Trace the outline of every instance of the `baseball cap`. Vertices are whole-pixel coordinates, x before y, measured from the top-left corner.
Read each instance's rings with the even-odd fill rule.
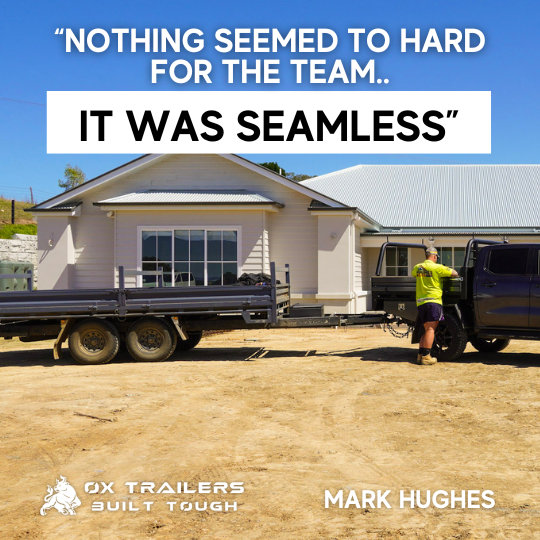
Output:
[[[428,247],[426,250],[426,254],[429,255],[438,255],[438,252],[436,248],[432,247]]]

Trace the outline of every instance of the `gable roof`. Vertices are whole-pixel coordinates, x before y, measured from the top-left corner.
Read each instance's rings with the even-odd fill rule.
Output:
[[[302,184],[350,206],[357,207],[385,228],[397,229],[402,228],[510,228],[521,227],[540,228],[540,165],[361,165],[303,181]]]
[[[89,192],[97,187],[147,167],[170,156],[172,154],[147,154],[109,171],[43,202],[27,210],[29,211],[52,210],[56,207],[64,205],[78,199],[84,194]],[[315,198],[333,208],[343,208],[345,205],[329,196],[317,192],[310,187],[289,179],[235,154],[216,154],[221,157],[253,171],[269,179],[286,186],[311,198]],[[363,216],[370,222],[369,216]]]

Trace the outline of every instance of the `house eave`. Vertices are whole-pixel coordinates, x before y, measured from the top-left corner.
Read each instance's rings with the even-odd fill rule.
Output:
[[[81,214],[81,209],[83,203],[79,202],[70,207],[62,208],[52,208],[48,209],[34,208],[26,209],[23,211],[34,213],[39,217],[50,217],[54,216],[73,217],[79,217]]]
[[[245,211],[262,210],[270,212],[279,212],[285,205],[281,203],[266,203],[262,202],[252,203],[234,203],[222,202],[202,203],[200,202],[194,203],[125,203],[119,204],[94,202],[93,205],[99,207],[107,211],[114,211],[167,210],[188,211],[205,210],[240,211]]]

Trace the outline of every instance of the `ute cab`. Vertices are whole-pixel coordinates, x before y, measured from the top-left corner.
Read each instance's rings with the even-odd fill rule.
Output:
[[[443,303],[445,320],[438,325],[433,354],[442,360],[454,360],[462,354],[468,341],[480,352],[497,352],[503,350],[511,339],[540,339],[540,244],[511,244],[487,240],[473,239],[468,242],[463,268],[458,269],[459,278],[444,278],[443,283]],[[426,249],[424,244],[386,243],[381,247],[376,275],[372,279],[373,309],[382,310],[395,316],[398,321],[408,324],[412,328],[412,343],[417,343],[423,329],[416,321],[415,280],[412,276],[392,277],[380,276],[386,248],[392,246]]]

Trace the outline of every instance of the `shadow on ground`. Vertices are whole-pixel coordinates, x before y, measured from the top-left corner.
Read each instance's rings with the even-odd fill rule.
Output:
[[[526,352],[522,353],[511,353],[507,352],[493,353],[467,352],[455,361],[445,363],[472,363],[476,364],[480,363],[488,365],[506,365],[518,367],[536,367],[540,366],[540,354],[530,353]],[[416,363],[416,349],[406,349],[395,347],[383,347],[379,348],[359,350],[349,353],[341,353],[340,356],[358,356],[361,360],[368,361],[395,362],[403,362]],[[339,354],[334,352],[331,355]]]
[[[319,357],[342,358],[356,358],[360,361],[397,362],[416,363],[416,350],[411,348],[385,347],[366,349],[354,349],[331,351],[307,350],[274,350],[261,347],[239,347],[207,348],[201,347],[188,351],[175,353],[165,362],[242,362],[266,359]],[[63,348],[62,357],[59,361],[54,360],[51,348],[41,349],[20,350],[0,352],[0,367],[24,367],[39,366],[52,367],[56,365],[78,365],[67,350]],[[530,353],[490,353],[468,352],[454,362],[467,363],[481,363],[489,365],[506,365],[520,367],[535,367],[540,366],[540,354]],[[125,349],[122,349],[111,363],[136,363]]]
[[[276,351],[255,347],[206,348],[203,347],[183,352],[176,351],[166,362],[241,362],[252,361],[262,358],[299,358],[309,356],[326,356],[327,352],[323,354],[315,351],[298,351],[294,350]],[[62,349],[62,356],[60,360],[54,360],[52,350],[48,349],[37,349],[6,351],[0,352],[0,368],[9,366],[14,367],[28,367],[37,366],[52,367],[58,365],[78,365],[67,349]],[[121,349],[111,363],[130,363],[137,364],[125,349]]]

